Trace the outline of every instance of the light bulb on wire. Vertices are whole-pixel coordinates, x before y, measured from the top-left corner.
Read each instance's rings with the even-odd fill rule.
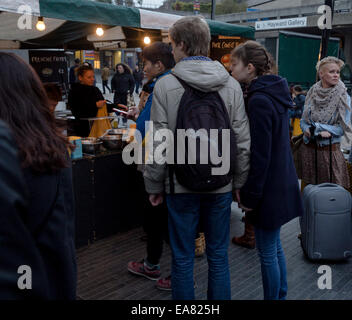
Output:
[[[46,25],[45,25],[43,17],[38,17],[38,20],[36,25],[36,29],[39,31],[44,31],[46,29]]]
[[[146,36],[145,38],[144,36],[144,42],[147,46],[148,45],[152,42],[151,41],[150,37]]]
[[[98,28],[97,26],[96,32],[97,36],[101,37],[102,36],[104,35],[104,31],[102,27],[103,26],[99,26]]]

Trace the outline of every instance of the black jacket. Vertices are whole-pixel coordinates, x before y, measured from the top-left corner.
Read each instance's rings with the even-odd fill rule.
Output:
[[[87,118],[96,117],[98,109],[96,105],[96,101],[105,100],[101,92],[97,87],[93,86],[89,86],[78,83],[74,83],[71,88],[68,98],[68,104],[72,113],[76,119],[75,132],[78,136],[85,137],[89,135],[90,129],[89,124],[87,120],[79,120],[82,118]]]
[[[127,91],[130,91],[132,94],[135,86],[135,82],[133,77],[131,74],[127,73],[120,74],[118,71],[113,77],[111,81],[111,89],[117,93],[118,94],[127,94]]]
[[[248,215],[256,226],[265,229],[275,229],[296,217],[302,215],[303,210],[300,191],[291,151],[289,139],[288,109],[292,104],[286,79],[273,75],[260,76],[250,84],[248,95],[248,114],[250,123],[251,139],[251,151],[250,170],[247,182],[241,190],[241,202],[245,207],[255,209]]]
[[[140,83],[142,82],[143,78],[143,73],[142,71],[138,71],[138,73],[135,69],[133,72],[133,75],[135,82]]]
[[[0,260],[0,300],[35,299],[75,299],[76,291],[76,265],[74,239],[74,218],[73,195],[70,169],[64,169],[54,174],[36,175],[29,169],[23,171],[20,167],[14,142],[11,138],[9,132],[4,125],[0,123]],[[17,273],[20,266],[30,266],[32,275],[32,289],[19,290],[18,283],[19,277],[29,275],[27,271],[22,274]]]

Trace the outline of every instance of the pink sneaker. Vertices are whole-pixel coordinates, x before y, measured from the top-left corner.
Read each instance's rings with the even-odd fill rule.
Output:
[[[171,285],[171,275],[168,276],[168,277],[160,279],[156,282],[156,287],[161,290],[170,291],[172,290]]]
[[[128,271],[134,274],[138,275],[143,276],[151,280],[157,280],[161,277],[160,267],[159,265],[151,268],[148,267],[146,263],[145,263],[143,259],[141,262],[134,262],[132,261],[128,263]]]

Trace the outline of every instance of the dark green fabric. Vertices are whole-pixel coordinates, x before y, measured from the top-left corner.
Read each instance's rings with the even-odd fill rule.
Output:
[[[40,11],[42,16],[44,17],[81,22],[96,24],[115,25],[123,25],[133,27],[140,27],[140,14],[138,9],[134,8],[130,8],[103,3],[85,0],[40,0]]]
[[[252,27],[236,25],[213,20],[206,19],[207,22],[210,28],[211,34],[213,35],[234,36],[238,36],[249,39],[254,39],[255,29]]]
[[[315,69],[319,56],[321,39],[317,38],[312,38],[302,37],[295,35],[289,35],[280,33],[279,40],[279,75],[286,78],[288,82],[303,83],[307,83],[307,86],[310,86],[316,82],[316,69]],[[339,45],[339,41],[330,40],[328,54],[330,56],[338,56]]]
[[[63,45],[76,40],[82,39],[86,39],[87,36],[95,33],[96,29],[96,25],[78,22],[67,21],[56,29],[39,38],[32,39],[25,42],[22,48],[24,48],[26,44],[33,45],[37,45],[41,47],[48,47],[48,48],[52,47],[61,48]],[[105,29],[107,28],[105,25]]]

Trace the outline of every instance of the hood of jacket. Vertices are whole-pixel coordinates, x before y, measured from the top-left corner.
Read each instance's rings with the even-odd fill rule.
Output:
[[[265,75],[253,80],[250,86],[248,93],[249,97],[256,93],[261,93],[270,97],[274,103],[279,113],[285,112],[287,108],[292,108],[293,102],[289,90],[288,84],[286,79],[279,76],[273,75]]]
[[[193,60],[184,60],[177,63],[175,67],[172,69],[172,73],[178,77],[183,80],[190,86],[200,91],[204,92],[217,91],[221,89],[225,85],[226,85],[230,75],[223,66],[217,61]]]

